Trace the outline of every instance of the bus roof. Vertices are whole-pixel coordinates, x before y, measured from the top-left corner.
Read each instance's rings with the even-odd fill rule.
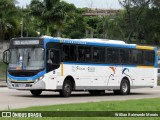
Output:
[[[79,39],[75,39],[65,38],[57,37],[45,36],[41,36],[44,38],[50,38],[57,39],[70,40],[76,40],[80,41],[91,42],[104,43],[109,43],[122,44],[126,44],[124,41],[118,40],[105,39],[95,38],[91,38]]]
[[[123,42],[125,41],[118,40],[102,39],[97,38],[93,38],[77,39],[63,38],[59,37],[43,36],[39,38],[43,39],[42,38],[44,39],[44,43],[53,42],[58,42],[62,43],[75,44],[87,45],[100,46],[117,47],[126,48],[144,49],[149,50],[154,50],[155,48],[156,47],[148,46],[142,46],[134,44],[130,44]],[[25,38],[14,38],[17,39],[21,40],[28,39],[33,39],[33,37],[30,38],[26,37],[28,38],[23,37]],[[36,39],[35,36],[34,39]]]
[[[51,41],[64,43],[77,44],[84,44],[89,45],[102,46],[106,46],[117,47],[128,48],[143,49],[150,50],[154,50],[155,48],[156,47],[148,46],[143,46],[134,44],[130,44],[123,42],[125,41],[117,40],[105,39],[93,38],[77,39],[64,38],[58,37],[43,36],[44,39],[45,37],[45,40],[50,39],[50,43]]]
[[[117,40],[104,39],[94,38],[77,39],[63,38],[57,37],[43,36],[44,40],[46,43],[49,42],[58,42],[62,43],[75,44],[89,45],[98,46],[102,46],[115,47],[130,48],[136,48],[136,44],[128,44],[123,41]]]

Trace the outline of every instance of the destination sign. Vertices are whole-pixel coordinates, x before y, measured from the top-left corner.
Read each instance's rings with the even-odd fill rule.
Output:
[[[39,44],[39,40],[17,40],[13,42],[13,45],[38,45]]]

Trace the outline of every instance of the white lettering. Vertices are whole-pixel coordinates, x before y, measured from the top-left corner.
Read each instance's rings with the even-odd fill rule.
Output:
[[[39,44],[39,40],[16,40],[18,41],[14,41],[14,45],[35,45]]]
[[[42,117],[41,113],[28,113],[28,117]]]
[[[13,112],[12,115],[12,117],[27,117],[27,113],[17,113]]]
[[[157,117],[160,116],[156,113],[146,113],[146,116],[153,117]]]
[[[127,114],[123,113],[115,113],[115,116],[122,117],[127,117]]]

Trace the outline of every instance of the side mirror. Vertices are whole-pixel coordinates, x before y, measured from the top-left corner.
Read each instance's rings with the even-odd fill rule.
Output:
[[[10,53],[9,49],[3,52],[3,61],[5,64],[9,64],[10,58]]]

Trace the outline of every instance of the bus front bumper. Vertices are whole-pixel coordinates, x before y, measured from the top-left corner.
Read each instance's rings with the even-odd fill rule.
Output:
[[[23,82],[24,83],[15,82],[7,81],[7,85],[9,89],[13,89],[24,90],[30,90],[43,89],[43,90],[47,88],[46,87],[45,81],[41,80],[42,81],[39,81],[35,83],[31,83]]]

